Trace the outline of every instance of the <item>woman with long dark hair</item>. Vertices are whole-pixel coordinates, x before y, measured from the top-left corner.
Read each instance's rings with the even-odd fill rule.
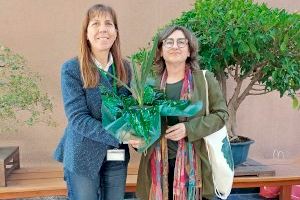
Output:
[[[114,10],[110,7],[102,4],[98,4],[91,7],[87,12],[84,18],[81,31],[81,39],[79,56],[69,60],[62,65],[61,74],[61,86],[65,112],[68,122],[63,136],[55,152],[55,159],[63,163],[65,179],[67,184],[69,200],[119,200],[124,198],[126,180],[129,157],[128,145],[120,144],[111,134],[106,131],[102,125],[102,119],[101,108],[102,102],[100,85],[102,85],[119,95],[130,95],[130,93],[125,87],[121,87],[115,80],[107,76],[105,72],[109,72],[117,77],[124,82],[129,84],[130,78],[130,65],[121,57],[120,44],[120,39],[116,14]]]

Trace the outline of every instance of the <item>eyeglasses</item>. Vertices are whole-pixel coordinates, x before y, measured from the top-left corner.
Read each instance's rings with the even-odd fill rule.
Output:
[[[168,49],[172,48],[173,47],[175,43],[173,38],[168,38],[164,40],[163,41],[163,45]],[[179,48],[183,48],[187,45],[188,41],[188,39],[184,38],[179,38],[175,41],[177,42],[177,47]]]

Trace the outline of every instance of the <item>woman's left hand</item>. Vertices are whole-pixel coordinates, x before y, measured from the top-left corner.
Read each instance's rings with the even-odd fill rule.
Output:
[[[170,127],[166,130],[166,133],[165,138],[175,141],[178,141],[187,136],[186,131],[186,129],[184,123],[179,123],[175,125]]]
[[[128,144],[132,146],[132,147],[137,149],[141,147],[143,144],[144,146],[144,143],[142,139],[132,139],[128,141]]]

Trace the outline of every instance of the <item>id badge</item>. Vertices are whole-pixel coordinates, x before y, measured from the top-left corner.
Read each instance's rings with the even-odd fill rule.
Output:
[[[125,161],[125,150],[123,149],[109,149],[111,150],[107,150],[107,161]]]

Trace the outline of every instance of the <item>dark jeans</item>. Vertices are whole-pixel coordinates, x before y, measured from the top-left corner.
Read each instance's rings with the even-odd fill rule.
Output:
[[[68,198],[71,200],[123,200],[124,198],[126,181],[127,173],[127,168],[128,162],[124,161],[105,161],[102,166],[98,176],[92,179],[89,177],[79,175],[71,172],[65,169],[65,176],[67,184],[68,190]]]

